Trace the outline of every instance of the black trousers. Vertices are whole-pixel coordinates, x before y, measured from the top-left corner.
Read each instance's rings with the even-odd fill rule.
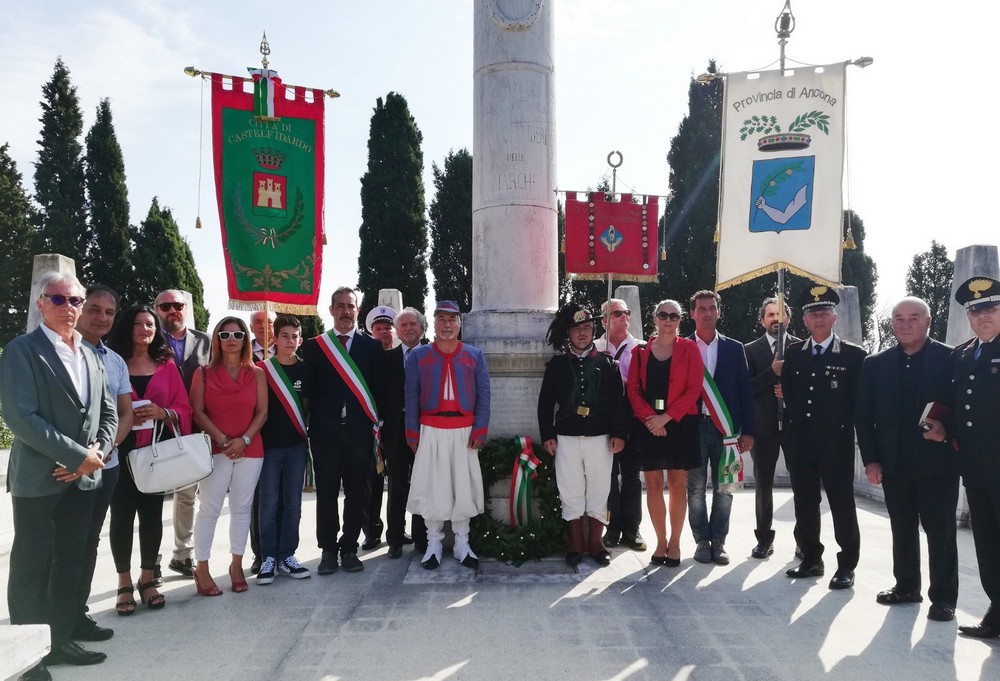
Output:
[[[896,587],[907,592],[920,593],[921,587],[919,527],[922,525],[927,537],[930,586],[927,592],[931,602],[955,608],[957,601],[959,580],[956,535],[956,515],[958,499],[959,477],[926,477],[902,475],[885,476],[882,482],[891,527],[893,546],[893,571]]]
[[[88,611],[87,602],[90,596],[93,578],[95,573],[100,538],[103,527],[120,473],[121,468],[127,464],[120,460],[120,464],[112,469],[102,469],[102,486],[92,492],[95,496],[90,527],[88,532],[83,565],[83,574],[80,586],[81,595],[80,600],[81,609],[84,613]]]
[[[818,461],[795,454],[791,474],[796,522],[794,533],[796,541],[804,556],[804,563],[820,562],[825,548],[820,539],[821,517],[820,513],[821,489],[825,490],[833,519],[835,538],[841,550],[837,555],[839,571],[853,571],[858,564],[860,549],[860,536],[853,487],[853,457],[825,458]]]
[[[135,519],[138,514],[139,526],[140,569],[153,570],[161,544],[163,531],[162,510],[164,499],[162,495],[141,493],[137,488],[127,463],[122,459],[118,481],[112,494],[111,505],[111,517],[109,527],[109,538],[116,571],[120,573],[130,572],[135,528]]]
[[[380,539],[385,527],[381,517],[386,476],[378,472],[373,465],[369,481],[370,492],[365,516],[364,534],[366,538]]]
[[[995,484],[990,487],[966,487],[981,583],[986,594],[991,602],[990,606],[981,622],[995,628],[1000,626],[1000,487]]]
[[[773,527],[773,493],[775,472],[782,448],[787,449],[788,438],[787,432],[781,431],[770,437],[756,439],[750,453],[753,464],[756,524],[755,535],[759,544],[768,545],[773,543],[775,534]],[[791,471],[790,457],[785,456],[786,467]]]
[[[410,481],[414,459],[414,453],[402,435],[393,449],[387,462],[388,486],[386,538],[389,545],[402,547],[405,530],[405,520],[406,508],[410,487]],[[427,531],[422,515],[413,515],[411,521],[411,536],[418,551],[422,552],[426,550],[427,542]]]
[[[333,434],[310,438],[316,481],[317,539],[319,548],[324,551],[339,551],[343,554],[353,554],[357,552],[358,542],[365,520],[370,492],[370,475],[374,465],[372,449],[373,437],[369,434],[352,433],[345,425],[339,425]],[[342,529],[338,502],[342,485],[344,492],[344,508]]]
[[[623,533],[633,535],[638,533],[642,518],[642,488],[640,478],[640,463],[633,439],[627,438],[623,450],[613,457],[611,473],[611,485],[608,500],[609,523],[607,527],[607,533]]]
[[[12,497],[14,536],[9,559],[8,605],[11,624],[49,624],[52,649],[60,646],[69,640],[80,613],[80,588],[84,573],[84,557],[96,494],[94,490],[82,491],[74,485],[57,494],[38,497]]]

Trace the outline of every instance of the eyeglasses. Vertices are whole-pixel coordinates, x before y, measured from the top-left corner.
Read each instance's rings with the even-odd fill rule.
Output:
[[[58,307],[63,305],[68,302],[72,307],[77,308],[81,307],[85,301],[84,297],[76,296],[67,296],[60,294],[47,294],[43,293],[41,296],[49,299],[53,305]]]
[[[218,332],[218,337],[222,340],[228,340],[231,338],[240,341],[244,340],[246,334],[242,331],[237,331],[233,332],[227,331]]]
[[[172,309],[175,311],[179,312],[183,310],[185,306],[185,302],[166,302],[158,304],[158,307],[161,312],[167,313]]]
[[[611,313],[612,317],[618,318],[630,316],[630,310],[616,310]]]
[[[666,312],[660,311],[655,314],[656,319],[663,321],[679,321],[682,315],[678,312]]]

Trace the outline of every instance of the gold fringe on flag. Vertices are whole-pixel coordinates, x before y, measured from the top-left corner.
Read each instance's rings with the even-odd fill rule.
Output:
[[[285,313],[299,315],[314,316],[318,314],[316,306],[268,302],[269,309],[279,313]],[[264,301],[243,301],[230,299],[227,307],[231,310],[253,312],[259,311],[264,309]]]
[[[838,282],[834,282],[783,262],[777,262],[739,276],[724,282],[717,283],[715,289],[717,291],[746,282],[757,277],[776,272],[780,269],[785,269],[792,273],[809,279],[819,284],[822,284],[834,288],[840,288],[844,285]]]

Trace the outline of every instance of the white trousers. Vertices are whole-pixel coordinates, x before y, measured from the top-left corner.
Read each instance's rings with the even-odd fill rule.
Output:
[[[458,521],[467,520],[484,512],[485,508],[483,485],[477,450],[467,447],[472,428],[445,429],[421,425],[419,443],[412,470],[410,491],[406,509],[413,514],[419,514],[427,521]]]
[[[580,518],[585,514],[606,525],[608,521],[607,501],[610,490],[613,455],[611,451],[608,436],[575,436],[559,435],[554,459],[557,484],[562,504],[563,518],[568,521]]]
[[[264,458],[244,458],[232,460],[221,454],[214,454],[213,459],[214,469],[210,476],[200,482],[197,496],[198,506],[194,529],[194,544],[196,561],[209,561],[217,523],[228,491],[230,522],[230,552],[235,555],[243,555],[248,541],[253,497]]]

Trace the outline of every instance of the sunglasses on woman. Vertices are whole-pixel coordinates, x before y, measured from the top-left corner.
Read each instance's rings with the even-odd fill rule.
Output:
[[[77,296],[67,296],[60,294],[47,294],[43,293],[42,297],[48,298],[54,306],[59,307],[67,303],[68,302],[72,307],[77,308],[81,307],[85,300],[84,298]]]
[[[655,314],[656,319],[663,321],[679,321],[681,318],[681,314],[677,312],[666,312],[660,311]]]
[[[237,331],[233,332],[229,331],[222,331],[218,333],[218,337],[222,340],[229,340],[230,338],[241,341],[244,340],[246,334],[242,331]]]

